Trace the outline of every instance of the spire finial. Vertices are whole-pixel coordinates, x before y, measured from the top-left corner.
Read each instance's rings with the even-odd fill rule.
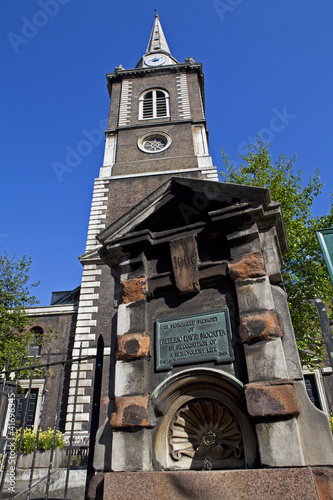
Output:
[[[178,64],[177,60],[172,57],[164,34],[162,28],[157,10],[158,9],[154,9],[155,13],[155,17],[153,26],[146,51],[142,59],[141,59],[136,67],[146,67],[149,65],[144,62],[149,55],[155,54],[159,55],[164,54],[163,58],[157,58],[153,60],[154,64],[153,65],[151,61],[151,66],[155,66],[160,65],[167,63],[167,65]],[[163,59],[164,62],[158,62]]]
[[[153,53],[158,51],[170,54],[170,51],[165,37],[163,32],[158,14],[156,9],[154,9],[156,14],[153,27],[147,47],[146,54]]]

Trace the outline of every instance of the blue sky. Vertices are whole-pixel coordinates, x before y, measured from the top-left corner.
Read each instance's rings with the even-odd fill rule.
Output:
[[[89,150],[80,153],[75,169],[64,174],[61,183],[52,166],[55,162],[64,163],[68,150],[76,150],[91,130],[101,128],[108,113],[109,102],[105,75],[121,64],[126,68],[134,67],[145,51],[154,19],[154,7],[158,10],[172,54],[182,63],[188,55],[203,63],[205,77],[206,113],[210,135],[210,151],[215,165],[222,171],[221,147],[235,160],[238,152],[261,131],[264,139],[270,141],[273,158],[282,153],[291,156],[297,154],[297,166],[302,167],[306,176],[313,175],[315,168],[320,168],[325,186],[322,195],[315,205],[315,213],[328,213],[332,179],[333,85],[332,57],[333,37],[333,0],[183,0],[125,1],[111,0],[0,0],[0,55],[1,59],[0,102],[1,107],[0,140],[1,179],[0,188],[0,250],[19,257],[25,254],[32,258],[31,278],[42,282],[36,293],[42,305],[49,304],[52,291],[72,289],[80,284],[82,269],[77,257],[84,252],[93,184],[103,160],[104,141],[96,139]]]

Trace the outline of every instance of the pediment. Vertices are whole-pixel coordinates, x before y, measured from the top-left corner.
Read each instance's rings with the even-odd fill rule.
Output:
[[[282,250],[286,243],[286,239],[280,204],[271,201],[269,189],[210,181],[175,177],[166,182],[100,233],[97,238],[104,247],[109,247],[139,236],[153,238],[162,234],[172,237],[176,234],[185,230],[189,231],[199,225],[204,225],[212,221],[223,220],[223,224],[229,224],[241,219],[250,222],[255,218],[262,224],[274,224],[282,242]]]

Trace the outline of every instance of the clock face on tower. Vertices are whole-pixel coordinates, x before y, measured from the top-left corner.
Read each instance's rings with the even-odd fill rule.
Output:
[[[156,66],[163,65],[167,60],[166,56],[162,54],[151,54],[144,59],[144,63],[149,66]]]

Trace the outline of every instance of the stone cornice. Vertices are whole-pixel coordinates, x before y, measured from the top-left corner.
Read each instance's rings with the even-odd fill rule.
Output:
[[[167,73],[179,73],[183,71],[189,72],[194,71],[198,73],[201,92],[204,101],[204,77],[201,63],[182,63],[180,64],[170,65],[166,66],[162,66],[155,68],[137,68],[120,70],[116,70],[115,72],[106,74],[108,91],[111,97],[111,89],[113,82],[121,81],[125,78],[133,76],[141,76],[150,74]]]
[[[139,123],[132,125],[126,125],[118,127],[114,129],[107,129],[105,132],[106,135],[115,133],[119,130],[140,129],[150,128],[158,126],[164,127],[170,125],[176,125],[189,123],[194,124],[202,124],[206,125],[206,119],[197,120],[189,119],[174,120],[166,121],[168,120],[163,121],[151,119],[146,123]]]
[[[102,260],[113,266],[121,256],[126,255],[139,245],[152,247],[169,242],[182,236],[197,235],[209,224],[219,232],[219,228],[223,228],[226,232],[234,227],[241,228],[256,223],[261,231],[275,226],[279,238],[279,242],[282,252],[286,251],[287,242],[280,204],[271,201],[269,189],[193,179],[172,178],[100,233],[97,238],[104,247],[99,251]],[[204,214],[205,220],[182,223],[179,226],[165,229],[161,228],[157,230],[142,226],[143,221],[151,216],[160,217],[156,215],[159,210],[163,213],[164,207],[174,197],[181,198],[190,210],[191,199],[203,194],[208,203],[214,202],[213,209]],[[219,199],[221,203],[221,208],[216,207]]]
[[[27,308],[25,309],[25,313],[29,316],[35,317],[38,316],[55,315],[68,314],[72,314],[78,311],[78,305],[65,304],[63,305],[58,305],[42,306]]]
[[[134,68],[130,69],[118,70],[112,73],[107,73],[106,76],[108,80],[116,79],[120,77],[122,78],[131,75],[148,74],[162,72],[175,72],[177,73],[183,70],[194,70],[200,73],[201,76],[203,76],[202,69],[202,63],[180,63],[180,64],[164,66],[160,66],[156,68]]]

